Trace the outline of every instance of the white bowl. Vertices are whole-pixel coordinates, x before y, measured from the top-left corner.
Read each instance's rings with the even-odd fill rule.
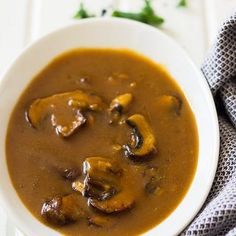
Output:
[[[12,220],[20,230],[29,236],[54,236],[59,235],[59,233],[44,225],[32,216],[20,200],[11,182],[8,171],[5,152],[5,141],[8,123],[12,111],[19,97],[34,76],[46,66],[54,57],[63,52],[75,48],[82,48],[86,47],[95,48],[128,48],[136,51],[166,66],[166,67],[182,89],[191,107],[196,119],[199,137],[199,153],[197,170],[193,181],[186,195],[182,201],[172,214],[167,217],[164,221],[146,233],[148,235],[162,236],[175,235],[181,232],[191,221],[200,209],[204,202],[208,194],[212,184],[216,169],[218,160],[219,144],[219,130],[217,117],[214,102],[210,91],[206,81],[200,72],[194,65],[186,54],[175,42],[160,31],[150,26],[132,21],[120,19],[109,19],[93,19],[78,21],[78,23],[70,25],[47,35],[34,43],[21,53],[8,69],[1,80],[0,89],[0,182],[0,195],[1,203]]]

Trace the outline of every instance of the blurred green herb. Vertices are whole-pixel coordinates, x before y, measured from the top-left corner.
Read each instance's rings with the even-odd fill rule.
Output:
[[[94,15],[89,15],[87,11],[85,9],[83,3],[81,3],[79,9],[75,15],[74,18],[78,19],[82,19],[87,18],[94,17]]]
[[[187,7],[187,0],[179,0],[178,4],[176,5],[179,7]]]
[[[114,11],[112,15],[112,16],[117,17],[126,18],[138,21],[155,26],[159,26],[163,24],[164,23],[164,19],[156,14],[151,4],[150,0],[145,0],[145,4],[144,6],[139,13],[135,13],[118,11]]]
[[[164,19],[156,14],[152,6],[151,5],[151,1],[149,0],[145,0],[144,2],[144,6],[141,10],[141,11],[137,13],[118,11],[113,11],[112,16],[115,17],[125,18],[138,21],[141,22],[155,26],[159,26],[164,23]],[[85,9],[82,3],[81,3],[79,9],[74,17],[74,18],[78,19],[82,19],[87,18],[94,17],[94,15],[89,15],[87,11]],[[106,13],[106,9],[103,9],[102,13],[101,14],[103,17]]]

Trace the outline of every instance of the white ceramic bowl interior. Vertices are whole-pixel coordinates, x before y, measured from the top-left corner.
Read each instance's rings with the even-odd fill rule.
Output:
[[[126,48],[134,50],[157,62],[166,66],[170,73],[181,87],[195,115],[199,136],[199,155],[198,164],[195,176],[189,191],[174,212],[160,224],[145,234],[150,235],[161,236],[175,235],[182,231],[193,218],[200,209],[208,194],[213,181],[218,161],[219,139],[218,123],[214,103],[209,89],[207,83],[200,72],[193,64],[189,58],[175,42],[158,30],[152,27],[132,21],[119,19],[92,19],[88,20],[82,20],[75,24],[65,27],[46,36],[29,46],[12,64],[8,69],[1,80],[0,91],[0,171],[0,191],[1,203],[14,223],[28,236],[55,236],[60,234],[41,223],[33,217],[20,200],[13,187],[8,172],[5,153],[5,140],[8,123],[12,111],[19,97],[34,76],[40,71],[56,56],[70,49],[87,47],[96,48]]]

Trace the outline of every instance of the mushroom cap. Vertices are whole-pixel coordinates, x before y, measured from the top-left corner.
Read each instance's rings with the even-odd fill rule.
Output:
[[[125,152],[125,156],[130,157],[134,157],[142,160],[144,156],[146,156],[152,153],[156,150],[156,140],[152,130],[150,126],[146,120],[143,115],[138,114],[137,114],[130,116],[126,121],[127,125],[132,128],[132,137],[131,135],[132,140],[131,145],[127,144],[123,146],[124,152]]]

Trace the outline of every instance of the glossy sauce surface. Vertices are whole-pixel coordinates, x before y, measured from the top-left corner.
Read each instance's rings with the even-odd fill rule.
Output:
[[[27,208],[41,221],[66,235],[136,235],[152,228],[168,216],[178,205],[188,190],[194,175],[197,163],[198,149],[198,136],[194,116],[182,92],[164,68],[135,53],[124,50],[96,49],[73,50],[60,56],[54,60],[41,72],[34,79],[21,96],[13,112],[10,120],[6,142],[6,151],[9,171],[14,187]],[[118,193],[112,193],[110,200],[124,193],[124,201],[132,197],[132,203],[124,211],[108,214],[88,205],[88,198],[73,190],[71,179],[65,178],[65,170],[76,170],[77,179],[84,180],[83,163],[88,157],[99,157],[104,158],[122,170],[122,174],[113,173],[112,178],[118,181]],[[80,110],[87,121],[67,137],[63,137],[55,130],[50,119],[49,115],[43,118],[38,127],[33,127],[26,115],[30,107],[35,100],[73,91],[79,91],[101,98],[103,104],[101,109]],[[61,225],[50,222],[41,215],[41,210],[45,201],[52,199],[56,196],[66,196],[72,194],[76,199],[76,205],[82,213],[75,221]],[[149,127],[155,140],[154,147],[147,155],[139,155],[130,156],[125,154],[125,144],[132,146],[134,129],[126,123],[128,118],[136,114],[142,115]],[[109,105],[117,96],[128,93],[132,95],[132,100],[129,105],[111,125],[110,119]],[[60,119],[69,120],[67,107],[62,107],[58,101],[57,114]],[[145,135],[141,132],[143,138],[140,145],[145,145]]]

